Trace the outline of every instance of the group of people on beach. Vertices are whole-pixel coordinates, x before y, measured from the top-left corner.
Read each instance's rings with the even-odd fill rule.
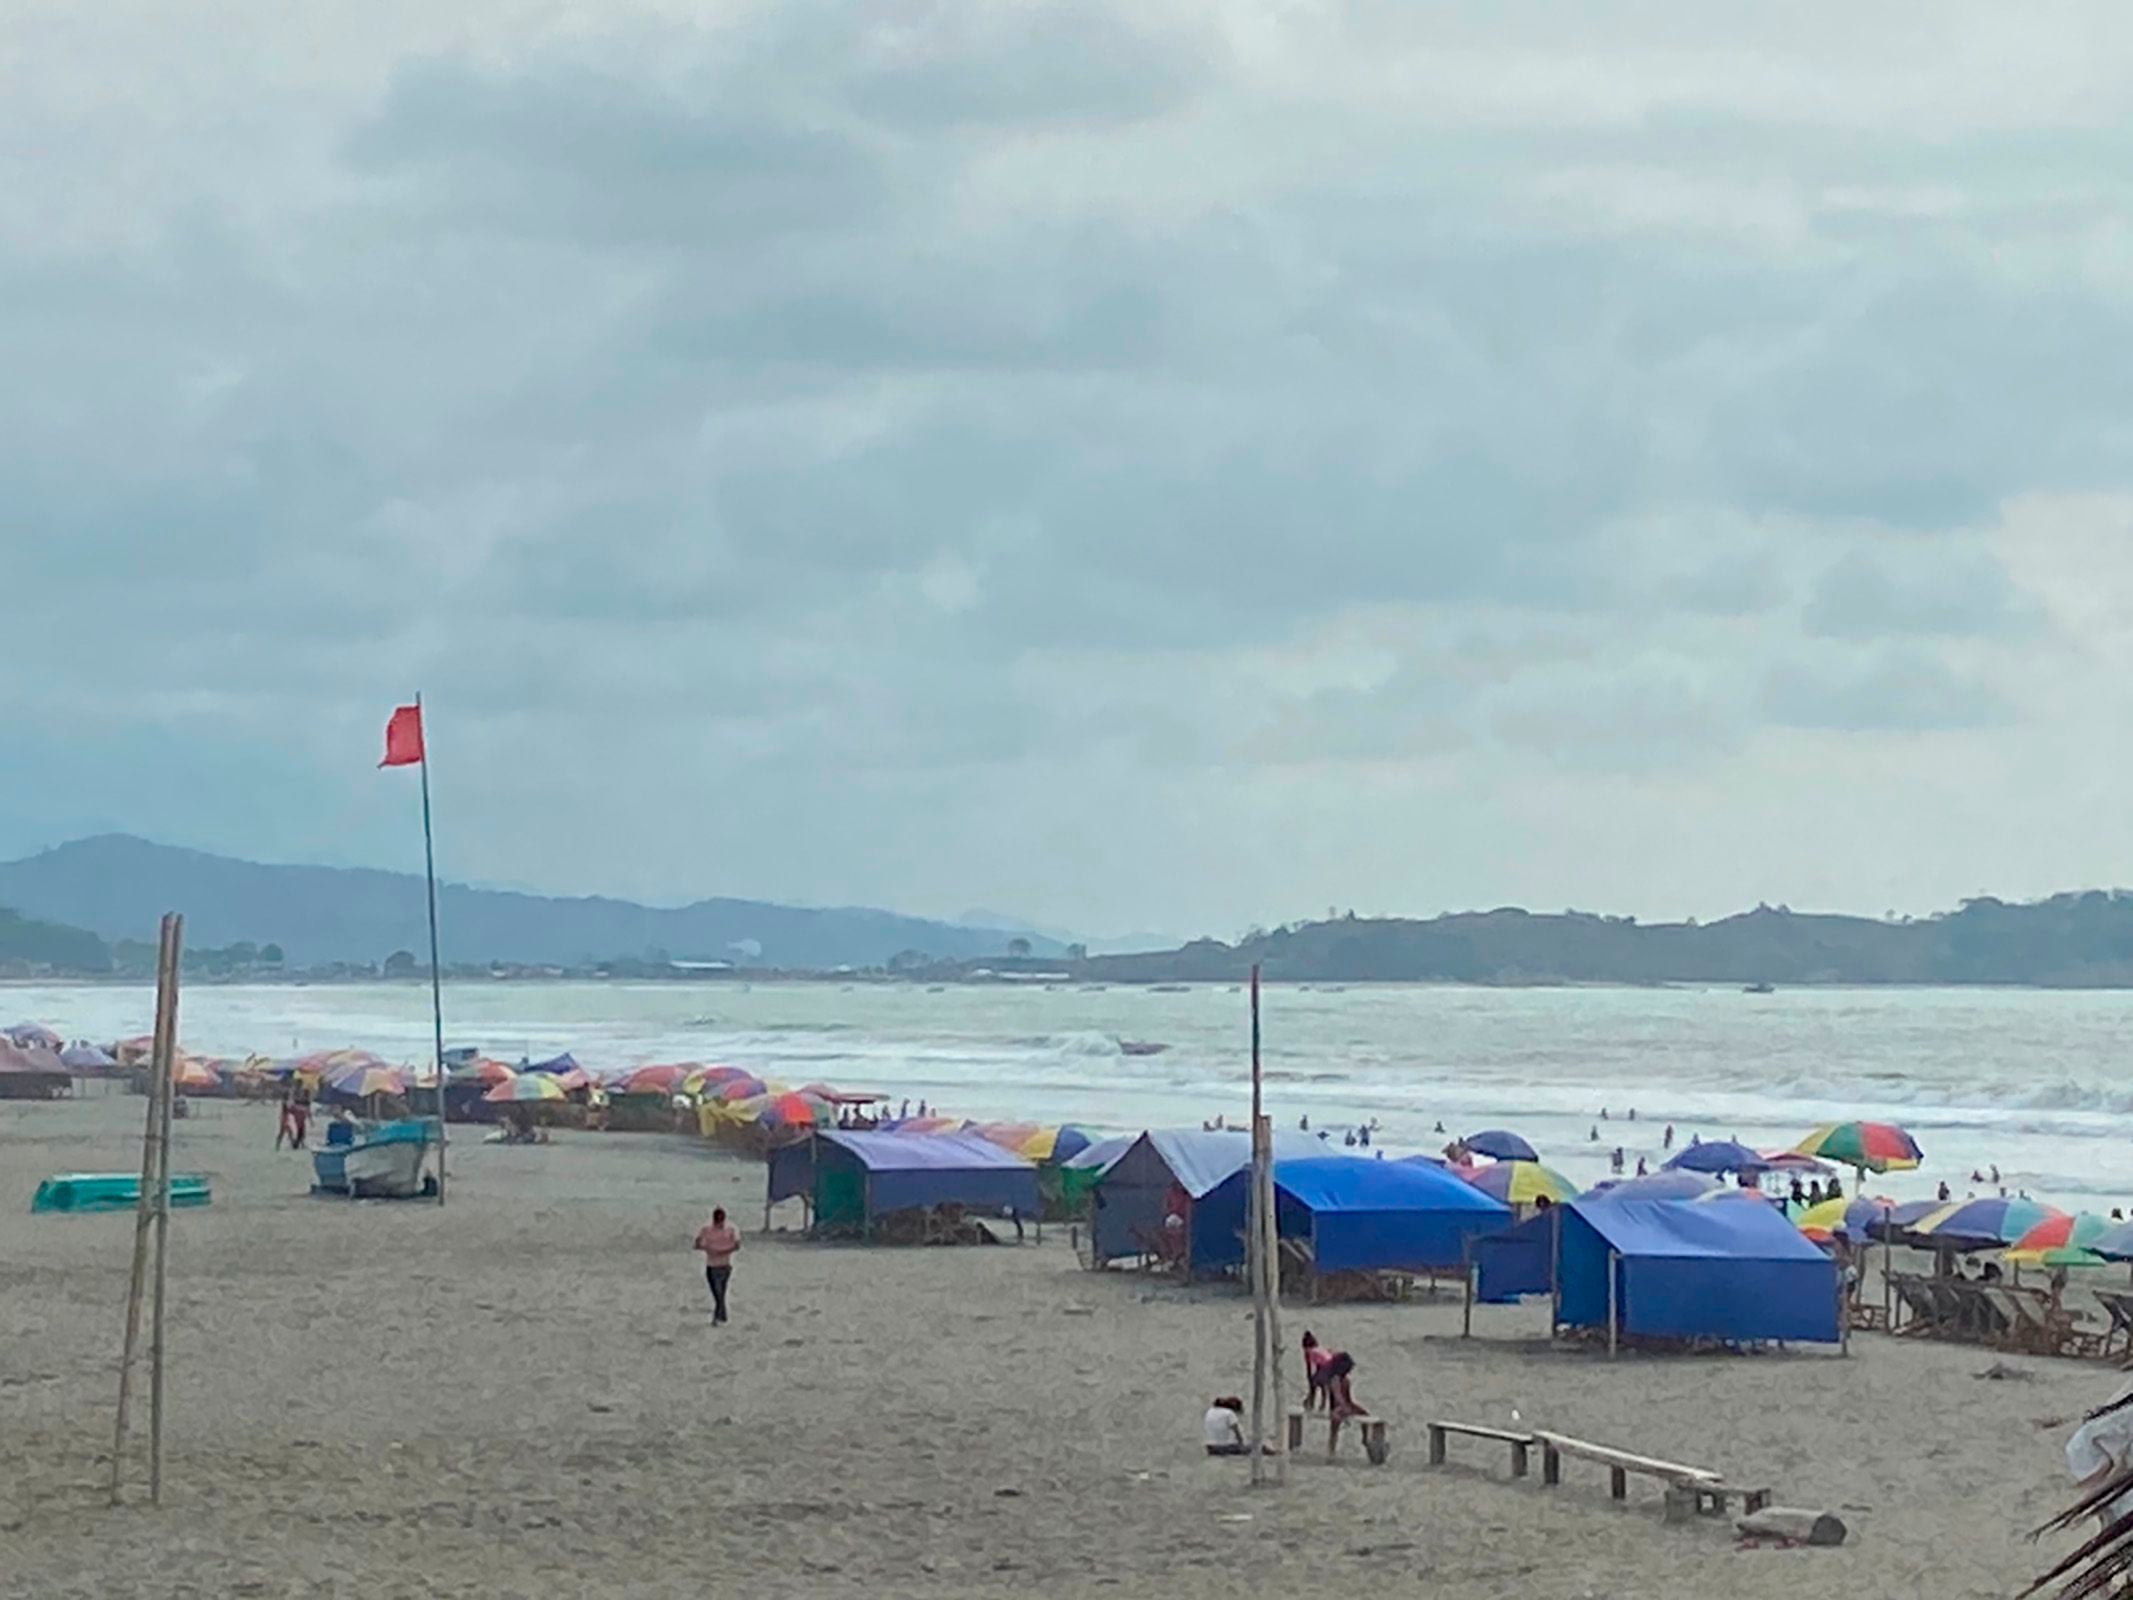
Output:
[[[1357,1365],[1348,1352],[1327,1347],[1309,1329],[1302,1333],[1301,1346],[1307,1386],[1304,1404],[1306,1412],[1324,1406],[1329,1422],[1328,1453],[1333,1454],[1343,1422],[1370,1415],[1352,1394],[1352,1377]],[[1246,1438],[1243,1422],[1244,1402],[1237,1396],[1215,1396],[1202,1420],[1206,1453],[1210,1456],[1245,1456],[1253,1453],[1256,1445]]]

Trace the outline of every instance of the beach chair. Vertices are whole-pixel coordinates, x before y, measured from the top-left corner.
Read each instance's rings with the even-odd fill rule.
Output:
[[[1909,1273],[1887,1273],[1887,1280],[1908,1318],[1901,1318],[1895,1331],[1904,1336],[1931,1336],[1938,1323],[1939,1312],[1920,1275]]]
[[[1926,1278],[1922,1283],[1923,1290],[1933,1303],[1935,1320],[1933,1336],[1952,1339],[1972,1339],[1977,1337],[1976,1319],[1971,1300],[1966,1297],[1967,1285],[1959,1289],[1954,1279]]]
[[[2099,1353],[2108,1354],[2112,1340],[2120,1333],[2126,1334],[2128,1351],[2133,1353],[2133,1297],[2121,1292],[2095,1290],[2094,1297],[2109,1319],[2109,1326],[2103,1334]]]

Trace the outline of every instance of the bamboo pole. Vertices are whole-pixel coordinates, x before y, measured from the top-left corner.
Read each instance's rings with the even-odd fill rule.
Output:
[[[1262,1240],[1265,1282],[1267,1286],[1266,1342],[1274,1441],[1270,1449],[1273,1465],[1273,1480],[1277,1485],[1286,1482],[1286,1414],[1282,1364],[1282,1341],[1280,1302],[1278,1212],[1273,1179],[1273,1127],[1271,1118],[1262,1114],[1259,1124],[1265,1155],[1262,1176]]]
[[[175,995],[180,919],[168,913],[161,924],[158,959],[158,1003],[136,1213],[136,1231],[131,1265],[110,1480],[110,1502],[120,1504],[124,1455],[129,1431],[132,1377],[139,1340],[141,1305],[146,1281],[157,1174],[158,1145],[164,1126],[164,1103],[170,1092],[171,1062],[165,1051],[165,999]]]
[[[182,916],[169,916],[172,959],[167,974],[159,970],[156,1049],[165,1083],[159,1119],[151,1356],[150,1502],[159,1505],[162,1477],[165,1353],[166,1268],[171,1184],[171,1136],[173,1113],[177,1015],[180,974],[179,952],[182,945]]]
[[[1251,1157],[1247,1252],[1253,1299],[1254,1344],[1251,1413],[1250,1483],[1258,1486],[1266,1481],[1264,1453],[1266,1436],[1265,1413],[1268,1373],[1268,1333],[1264,1203],[1260,1181],[1266,1158],[1259,1043],[1260,968],[1255,964],[1251,971],[1250,1002],[1251,1032],[1250,1084],[1251,1096]]]
[[[444,1081],[437,901],[427,752],[428,746],[427,728],[422,726],[422,696],[418,693],[415,698],[418,727],[421,731],[420,780],[424,836],[436,1082],[437,1200],[440,1207],[445,1203],[447,1138],[443,1106]]]

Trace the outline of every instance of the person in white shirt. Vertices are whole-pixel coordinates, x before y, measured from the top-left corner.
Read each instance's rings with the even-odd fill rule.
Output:
[[[1250,1447],[1244,1437],[1242,1426],[1243,1401],[1237,1397],[1216,1397],[1202,1419],[1206,1451],[1209,1456],[1238,1456],[1250,1454]]]
[[[2113,1400],[2087,1413],[2065,1447],[2069,1468],[2083,1492],[2099,1488],[2112,1478],[2133,1469],[2133,1385],[2126,1386]],[[2106,1528],[2133,1509],[2133,1484],[2098,1509],[2097,1513]]]

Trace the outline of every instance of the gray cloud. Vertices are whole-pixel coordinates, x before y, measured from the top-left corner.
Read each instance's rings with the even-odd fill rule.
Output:
[[[1528,849],[1555,796],[1585,824],[1648,773],[1631,825],[1676,824],[1668,893],[1803,900],[1819,862],[1748,863],[1705,819],[1796,780],[1813,806],[1835,773],[1761,764],[1805,737],[1841,768],[1913,730],[2010,744],[2065,735],[2035,682],[2103,658],[2007,560],[2000,507],[2029,495],[2127,490],[2133,258],[2122,246],[2124,24],[2084,54],[1981,10],[1967,16],[2022,78],[1915,60],[1899,31],[1868,25],[1844,52],[1739,8],[1664,23],[1635,7],[1448,14],[1405,8],[748,6],[703,29],[623,12],[543,34],[480,6],[398,23],[332,7],[252,85],[200,26],[173,42],[189,73],[46,39],[29,50],[0,157],[0,456],[0,584],[36,597],[10,636],[39,672],[0,689],[0,737],[78,768],[100,798],[0,801],[0,846],[33,845],[91,820],[221,847],[366,860],[401,848],[397,802],[358,788],[383,706],[422,685],[450,735],[464,874],[573,887],[1008,906],[1061,923],[1238,926],[1350,895],[1327,878],[1366,875],[1396,901],[1644,903],[1627,852]],[[1274,830],[1312,838],[1249,890],[1212,864]],[[1420,808],[1461,862],[1373,853]],[[704,848],[706,793],[750,849]],[[68,100],[98,106],[96,138],[72,137]],[[178,782],[111,787],[150,761]]]

